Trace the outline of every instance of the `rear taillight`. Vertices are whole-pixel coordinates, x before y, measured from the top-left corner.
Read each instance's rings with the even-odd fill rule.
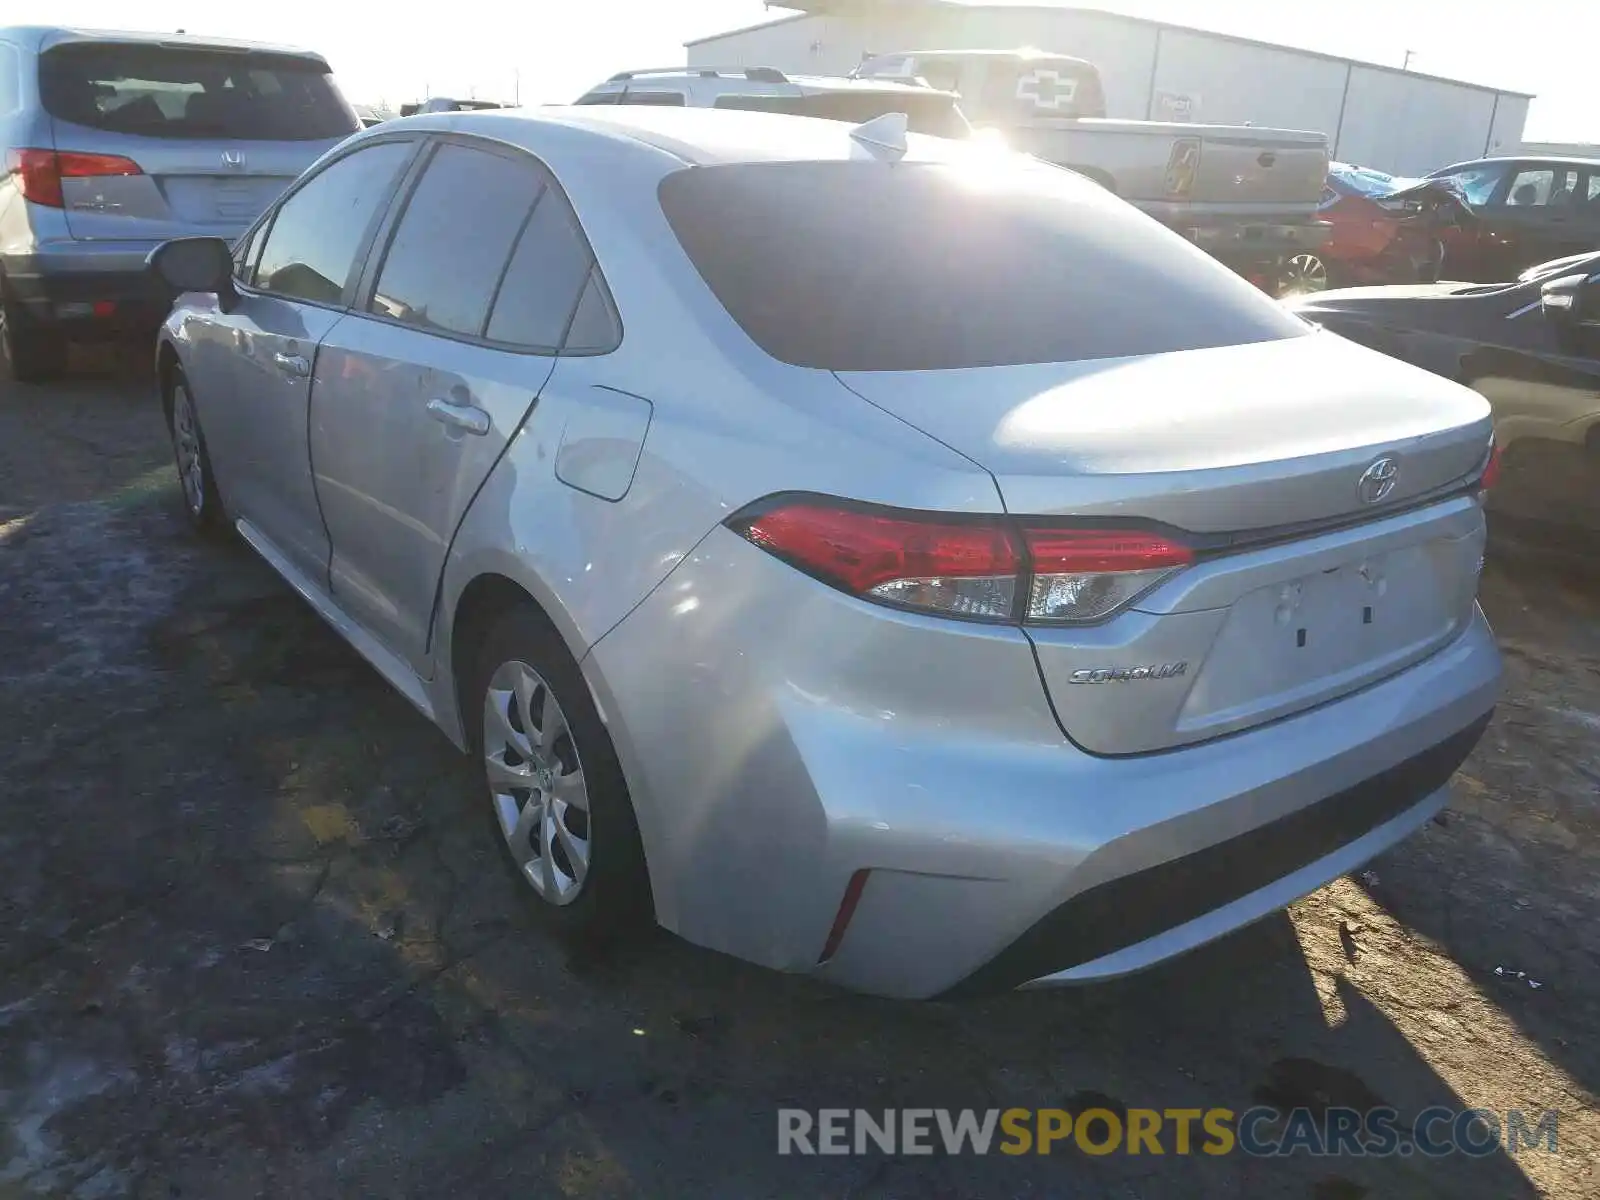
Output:
[[[1480,491],[1487,491],[1492,488],[1498,483],[1501,467],[1501,448],[1497,442],[1491,447],[1486,464],[1480,478],[1478,487]]]
[[[765,503],[727,522],[752,543],[818,579],[852,595],[901,608],[977,620],[1056,624],[1098,622],[1110,617],[1175,570],[1193,561],[1193,551],[1175,540],[1151,532],[1076,528],[1060,523],[1021,522],[999,517],[956,518],[807,498]]]
[[[1015,612],[1022,553],[1011,531],[992,521],[960,522],[873,510],[836,507],[809,502],[780,505],[735,526],[753,543],[827,583],[858,596],[899,606],[972,618],[1007,619]]]
[[[1116,612],[1167,576],[1194,561],[1191,548],[1159,535],[1137,531],[1069,530],[1047,527],[1024,529],[1032,574],[1025,619],[1032,622],[1054,623],[1098,621]]]
[[[59,208],[65,206],[62,179],[142,175],[139,165],[126,157],[37,149],[21,149],[7,152],[7,173],[16,176],[22,197],[32,203]]]

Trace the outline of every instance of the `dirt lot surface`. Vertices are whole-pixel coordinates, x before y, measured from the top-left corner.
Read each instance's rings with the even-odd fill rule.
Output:
[[[185,533],[149,378],[93,366],[59,387],[0,389],[0,1132],[0,1197],[614,1197],[1290,1197],[1294,1198],[1600,1196],[1600,818],[1600,574],[1585,573],[1593,540],[1495,536],[1483,598],[1507,654],[1508,692],[1445,817],[1371,866],[1226,942],[1122,984],[953,1005],[876,1002],[741,965],[662,936],[620,962],[571,962],[526,923],[455,752],[243,549],[199,546]],[[1558,1146],[1471,1159],[1139,1156],[778,1158],[778,1107],[1232,1107],[1261,1103],[1393,1105],[1409,1118],[1430,1105],[1560,1113]]]

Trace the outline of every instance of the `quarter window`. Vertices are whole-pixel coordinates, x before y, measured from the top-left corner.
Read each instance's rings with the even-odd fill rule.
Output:
[[[410,142],[384,142],[357,150],[325,168],[286,199],[273,219],[255,273],[255,284],[262,289],[285,297],[331,305],[339,304],[368,231],[414,149]]]
[[[552,351],[561,346],[590,276],[593,259],[573,213],[558,189],[546,188],[518,243],[507,270],[487,328],[487,336],[493,341]]]
[[[529,162],[455,144],[445,144],[435,154],[413,192],[393,236],[369,306],[373,313],[426,329],[472,337],[482,336],[510,256],[545,187],[539,171]]]
[[[615,349],[621,340],[621,326],[612,304],[610,295],[597,266],[592,269],[563,346],[563,351],[568,354],[603,354]]]

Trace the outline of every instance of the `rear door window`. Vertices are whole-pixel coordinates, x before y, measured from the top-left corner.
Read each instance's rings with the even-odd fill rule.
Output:
[[[432,158],[412,194],[394,232],[369,305],[373,313],[425,329],[469,337],[481,337],[514,248],[546,185],[539,170],[531,161],[456,144],[444,144]]]
[[[1560,207],[1571,203],[1579,183],[1579,170],[1569,168],[1534,167],[1517,172],[1511,181],[1505,202],[1512,207]]]
[[[784,162],[703,166],[670,174],[658,188],[663,211],[692,263],[721,304],[753,341],[774,358],[799,366],[841,371],[910,371],[1114,358],[1265,341],[1305,334],[1310,327],[1199,249],[1069,171],[1020,160],[985,165],[978,184],[971,163]]]
[[[413,142],[397,141],[363,147],[335,161],[305,183],[282,203],[269,227],[254,275],[254,286],[285,297],[327,305],[339,305],[357,258],[394,184],[414,150]]]
[[[291,55],[120,43],[70,43],[48,51],[41,57],[39,85],[43,107],[57,120],[109,132],[168,138],[305,141],[337,138],[359,130],[360,122],[321,62]]]

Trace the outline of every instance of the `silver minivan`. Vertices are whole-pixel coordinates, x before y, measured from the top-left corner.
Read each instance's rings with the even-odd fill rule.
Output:
[[[61,370],[67,339],[122,330],[154,329],[171,300],[144,267],[148,252],[165,239],[191,234],[236,238],[311,162],[362,125],[337,88],[325,58],[304,50],[190,36],[22,27],[0,29],[0,254],[0,361],[18,381],[42,381]]]

